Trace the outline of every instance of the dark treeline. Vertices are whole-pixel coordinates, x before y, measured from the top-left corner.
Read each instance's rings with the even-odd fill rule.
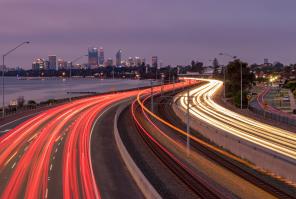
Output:
[[[186,73],[187,70],[186,67],[174,67],[168,66],[156,69],[155,67],[151,67],[148,65],[141,65],[143,66],[131,67],[111,67],[113,66],[105,67],[99,67],[95,69],[71,69],[71,76],[76,76],[85,77],[92,76],[104,78],[119,78],[128,78],[149,79],[159,79],[163,78],[166,80],[170,80],[177,79],[177,73]],[[9,71],[5,72],[5,76],[33,77],[65,77],[65,78],[70,76],[70,69],[61,69],[59,70],[21,70]]]

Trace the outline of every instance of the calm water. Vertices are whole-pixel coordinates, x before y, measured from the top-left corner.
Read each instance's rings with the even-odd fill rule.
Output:
[[[124,89],[141,87],[150,85],[150,81],[146,80],[109,80],[111,79],[106,80],[94,79],[74,78],[70,81],[67,79],[57,79],[35,80],[19,80],[14,77],[5,77],[5,104],[9,104],[10,100],[16,99],[20,96],[24,96],[26,101],[30,100],[34,100],[37,102],[44,101],[50,98],[54,98],[56,99],[69,97],[69,94],[66,93],[70,91],[70,87],[72,92],[99,92],[101,93],[109,91],[118,90],[124,90]],[[2,104],[2,81],[0,81],[0,88],[1,98],[0,100]],[[77,96],[80,94],[72,94],[72,96]]]

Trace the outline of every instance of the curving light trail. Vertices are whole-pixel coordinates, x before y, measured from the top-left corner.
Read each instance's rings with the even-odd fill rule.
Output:
[[[96,119],[102,115],[107,108],[122,100],[136,96],[139,92],[150,93],[150,89],[125,92],[113,94],[109,94],[82,99],[50,109],[28,120],[11,130],[0,138],[0,198],[45,198],[52,197],[52,194],[61,196],[65,198],[100,198],[100,191],[95,181],[92,167],[90,149],[90,142],[92,129]],[[162,90],[160,86],[153,89],[156,94],[163,90],[170,90],[186,85],[179,83],[180,84],[164,86]],[[60,175],[54,175],[53,172],[60,173]]]
[[[188,101],[192,101],[190,104],[190,114],[199,119],[210,124],[217,128],[248,141],[260,146],[271,150],[293,159],[296,159],[296,134],[270,125],[259,122],[255,120],[239,114],[229,110],[219,105],[212,100],[216,92],[222,87],[223,83],[217,80],[213,80],[199,79],[199,80],[208,82],[206,84],[197,88],[192,89],[189,93],[193,100],[188,100],[187,97],[181,97],[185,94],[178,95],[176,99],[180,99],[180,103],[184,110],[186,109]]]

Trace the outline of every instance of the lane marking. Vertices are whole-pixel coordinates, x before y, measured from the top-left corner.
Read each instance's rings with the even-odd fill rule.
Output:
[[[24,150],[25,151],[28,149],[29,145],[25,147]]]
[[[17,151],[12,155],[11,155],[9,159],[5,162],[4,166],[5,166],[16,156],[17,152]]]
[[[33,135],[27,142],[31,142],[37,135],[37,133]]]
[[[107,106],[107,109],[106,107],[104,111],[99,114],[98,115],[98,116],[94,122],[91,129],[89,143],[89,163],[92,176],[92,180],[95,185],[93,186],[96,186],[96,181],[94,176],[93,167],[91,159],[92,159],[91,150],[91,145],[92,135],[95,127],[99,120],[106,112],[115,107],[121,104],[122,103],[124,103],[130,101],[130,99],[123,99],[117,102],[112,105]],[[96,198],[99,198],[99,194],[98,192],[94,193],[96,194]]]
[[[0,129],[8,125],[16,122],[23,119],[27,118],[31,116],[37,115],[42,112],[44,111],[39,111],[39,112],[27,115],[28,116],[24,116],[22,117],[7,123],[0,126]]]
[[[3,134],[8,132],[12,129],[8,129],[0,131],[0,134]]]
[[[46,199],[48,196],[48,188],[46,188],[45,197]]]

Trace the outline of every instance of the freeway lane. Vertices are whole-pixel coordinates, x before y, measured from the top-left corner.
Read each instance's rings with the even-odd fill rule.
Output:
[[[52,169],[53,165],[57,164],[55,168],[62,168],[62,163],[67,165],[67,161],[55,160],[55,154],[57,150],[61,153],[62,149],[58,150],[57,146],[61,145],[58,139],[64,139],[65,135],[70,133],[68,128],[81,113],[100,102],[100,101],[107,100],[111,96],[105,96],[99,99],[93,98],[79,101],[52,109],[37,116],[17,127],[1,138],[0,144],[1,148],[0,152],[1,178],[1,189],[6,188],[1,191],[3,198],[15,198],[20,196],[41,198],[46,197],[50,194],[47,185],[50,179],[48,174]],[[71,163],[78,169],[77,164],[82,163],[87,164],[87,159]],[[62,190],[66,190],[68,186],[64,185]],[[61,187],[57,187],[53,192],[58,191]],[[71,180],[74,176],[68,176]],[[85,184],[87,180],[81,181]],[[67,160],[64,156],[62,160]],[[66,167],[63,173],[66,173]]]
[[[262,123],[250,118],[241,115],[224,108],[219,105],[213,101],[213,97],[217,91],[222,85],[222,81],[212,80],[202,80],[208,82],[208,83],[198,88],[192,89],[189,94],[193,97],[192,103],[190,103],[190,112],[193,116],[214,126],[219,129],[224,130],[232,134],[241,138],[249,141],[260,146],[281,154],[285,156],[294,160],[296,159],[296,136],[295,132],[291,132],[269,125]],[[187,97],[182,97],[183,93],[176,97],[180,100],[181,107],[182,105],[184,112],[186,108],[188,101]]]
[[[91,146],[92,162],[95,178],[100,189],[101,194],[102,198],[120,199],[122,198],[137,199],[145,198],[130,175],[127,169],[125,164],[122,159],[115,140],[114,133],[114,122],[116,111],[119,105],[114,105],[116,106],[112,107],[101,116],[97,121],[94,126],[92,134],[92,142]],[[131,103],[129,102],[122,102],[125,103]]]
[[[101,198],[100,188],[97,185],[94,175],[91,161],[90,142],[91,130],[95,121],[106,108],[115,103],[124,99],[137,95],[138,91],[131,91],[127,92],[92,97],[79,100],[53,108],[33,117],[11,130],[0,138],[0,188],[1,198],[17,198],[21,197],[28,198]],[[164,86],[163,90],[174,89],[174,85]],[[156,87],[153,92],[160,92],[161,87]],[[150,88],[143,91],[150,93]],[[184,84],[176,84],[176,88]]]
[[[267,179],[266,177],[255,171],[251,171],[247,165],[249,165],[253,168],[249,163],[227,152],[222,150],[211,143],[206,142],[198,136],[193,135],[189,135],[192,140],[192,147],[189,157],[185,155],[187,153],[186,146],[186,132],[175,126],[175,121],[171,123],[165,120],[156,113],[152,113],[145,105],[145,98],[142,102],[139,96],[137,102],[141,105],[144,118],[141,123],[141,128],[150,129],[146,133],[150,132],[151,133],[148,137],[152,136],[156,140],[164,144],[165,147],[179,159],[189,167],[183,169],[188,171],[196,179],[187,184],[193,185],[193,190],[197,188],[195,192],[202,197],[208,198],[209,194],[204,193],[201,191],[209,189],[217,193],[218,196],[225,198],[227,194],[231,198],[233,197],[231,193],[240,197],[251,198],[269,198],[273,197],[269,193],[281,198],[293,198],[294,189],[291,190],[292,194],[282,190],[287,188],[278,187],[278,183],[271,179]],[[161,101],[156,109],[162,116],[170,107],[163,107],[164,103]],[[139,115],[133,118],[137,120],[141,118]],[[166,96],[159,99],[170,99]],[[147,126],[144,124],[148,122],[152,125]],[[178,175],[182,180],[183,175]],[[152,130],[149,126],[153,125]],[[170,165],[170,169],[174,167]]]

